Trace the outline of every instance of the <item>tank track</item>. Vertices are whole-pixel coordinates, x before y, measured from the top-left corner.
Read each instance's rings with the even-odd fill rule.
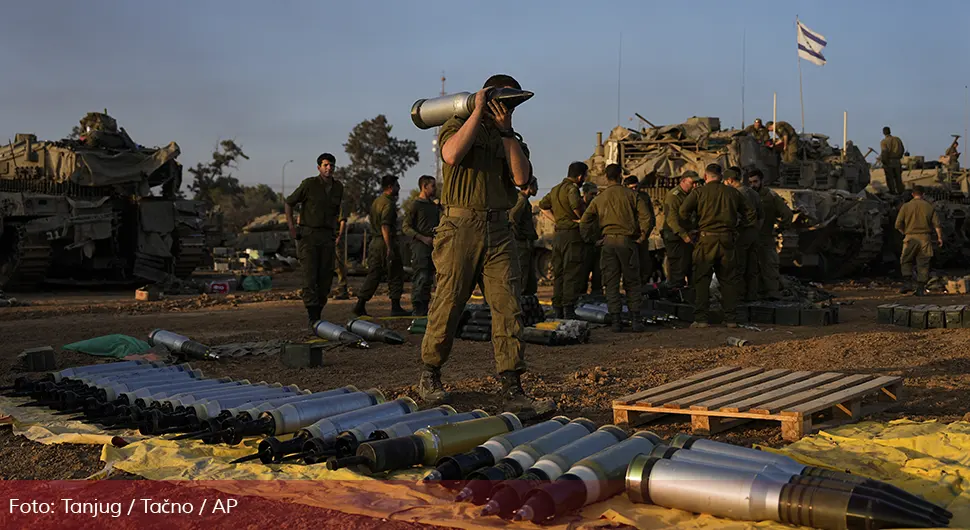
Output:
[[[52,261],[52,250],[49,242],[44,238],[43,234],[28,234],[24,226],[19,223],[10,223],[4,227],[4,234],[0,239],[3,243],[0,249],[0,256],[4,256],[0,262],[0,288],[11,291],[32,289],[43,283],[46,277]]]

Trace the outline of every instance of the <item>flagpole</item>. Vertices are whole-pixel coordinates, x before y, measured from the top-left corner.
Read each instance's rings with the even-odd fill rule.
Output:
[[[746,27],[743,31],[742,46],[742,68],[741,91],[741,128],[745,128],[745,77],[746,55]]]
[[[804,108],[803,91],[802,74],[801,61],[800,54],[797,53],[796,57],[798,62],[799,82],[800,105],[801,107],[801,133],[804,134],[805,132],[805,117]],[[799,32],[798,25],[798,18],[796,14],[796,32]],[[797,43],[797,38],[796,41],[796,52],[798,52]]]

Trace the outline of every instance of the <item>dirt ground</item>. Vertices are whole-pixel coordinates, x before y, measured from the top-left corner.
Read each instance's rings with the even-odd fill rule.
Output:
[[[523,378],[527,393],[556,400],[560,412],[571,417],[585,416],[600,424],[612,422],[612,399],[718,366],[731,366],[838,371],[904,376],[906,389],[905,402],[877,416],[881,419],[896,418],[958,420],[970,410],[970,351],[970,329],[915,330],[876,324],[876,306],[892,301],[914,302],[913,298],[898,294],[893,285],[864,282],[847,282],[823,286],[841,301],[840,324],[827,327],[762,326],[764,331],[718,327],[689,331],[684,323],[653,328],[642,334],[613,334],[606,328],[594,330],[589,344],[563,347],[526,346],[529,371]],[[201,297],[178,296],[157,302],[135,302],[131,292],[58,291],[17,296],[31,306],[0,309],[0,386],[12,382],[14,357],[25,348],[48,345],[58,347],[78,340],[115,333],[144,338],[155,328],[169,329],[208,344],[277,339],[298,341],[309,338],[295,273],[275,277],[272,292]],[[225,376],[294,384],[316,391],[351,384],[363,389],[377,386],[390,399],[404,394],[418,399],[415,386],[420,370],[420,335],[407,335],[408,318],[380,321],[408,338],[404,346],[372,344],[372,350],[338,349],[326,354],[324,368],[288,369],[274,357],[229,359],[193,363],[208,376]],[[84,478],[99,469],[98,448],[79,446],[44,447],[2,430],[0,434],[0,477],[48,479]],[[452,357],[442,372],[445,385],[455,396],[454,406],[460,411],[478,408],[500,413],[491,343],[456,340]],[[737,443],[783,444],[778,423],[751,422],[715,437]],[[323,317],[341,324],[352,318],[353,301],[330,301]],[[664,437],[689,429],[689,422],[672,419],[647,426]],[[89,363],[95,358],[59,351],[58,368]],[[373,317],[389,316],[389,300],[380,293],[367,307]],[[966,296],[937,296],[924,297],[919,303],[947,305],[969,302]],[[729,335],[749,340],[748,347],[726,347]],[[542,288],[539,297],[549,298],[549,288]],[[363,280],[351,277],[352,288]]]

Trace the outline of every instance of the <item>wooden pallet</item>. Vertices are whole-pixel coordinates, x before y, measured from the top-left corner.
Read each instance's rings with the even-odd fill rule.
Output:
[[[862,417],[886,409],[902,399],[902,378],[867,374],[845,374],[833,372],[794,371],[779,369],[720,367],[615,400],[613,406],[615,423],[626,423],[632,426],[648,422],[668,414],[690,415],[694,434],[708,435],[723,431],[752,420],[780,421],[784,440],[794,441],[819,430],[841,424],[857,421]]]

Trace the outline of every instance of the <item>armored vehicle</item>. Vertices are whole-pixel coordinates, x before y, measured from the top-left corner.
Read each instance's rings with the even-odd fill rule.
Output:
[[[179,199],[178,194],[182,178],[182,167],[176,160],[181,151],[176,143],[150,148],[136,144],[116,121],[106,113],[88,113],[80,122],[79,137],[52,141],[38,141],[34,134],[17,134],[12,142],[0,148],[0,287],[6,290],[29,290],[45,283],[97,284],[142,281],[163,281],[173,275],[184,279],[207,259],[206,226],[206,207],[203,202]]]
[[[663,223],[663,201],[666,193],[676,185],[684,171],[692,170],[702,175],[707,164],[716,163],[724,167],[758,168],[765,174],[765,182],[788,203],[795,213],[794,227],[779,236],[778,241],[782,267],[800,275],[830,278],[852,274],[881,259],[890,213],[889,205],[875,194],[868,192],[869,170],[867,162],[855,146],[849,143],[844,153],[829,144],[826,135],[801,134],[798,161],[792,164],[781,163],[775,150],[739,129],[722,130],[717,117],[692,117],[684,123],[657,127],[652,125],[638,130],[620,126],[611,131],[605,143],[598,132],[594,154],[587,162],[590,167],[590,180],[598,184],[605,183],[604,171],[607,164],[619,163],[627,174],[636,175],[647,188],[653,202],[658,228],[651,235],[651,246],[658,261],[662,259],[663,245],[659,230]]]

